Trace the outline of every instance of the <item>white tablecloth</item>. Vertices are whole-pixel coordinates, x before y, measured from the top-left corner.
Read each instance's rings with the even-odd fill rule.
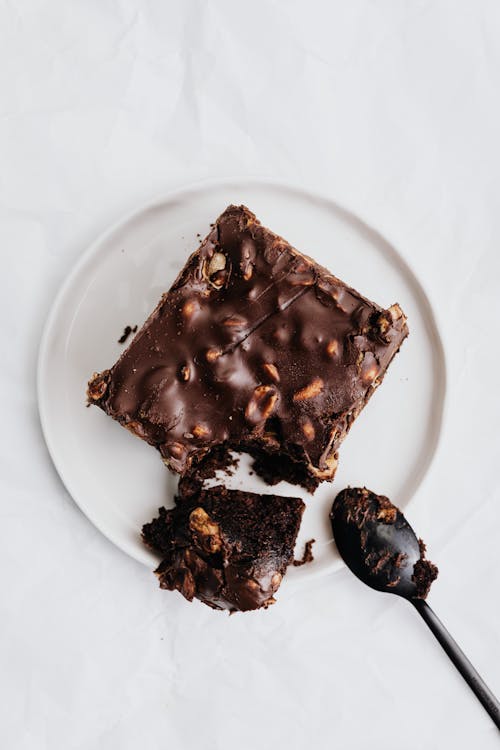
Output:
[[[499,144],[500,122],[500,5],[496,2],[393,0],[172,1],[164,0],[3,0],[0,4],[0,243],[2,262],[2,392],[0,544],[0,746],[6,750],[170,748],[352,749],[497,748],[498,732],[408,603],[364,589],[345,569],[284,597],[270,611],[231,618],[157,590],[152,573],[113,547],[78,510],[62,486],[47,454],[37,415],[35,368],[41,330],[58,287],[89,242],[113,221],[150,197],[199,178],[240,175],[270,176],[324,193],[350,208],[388,237],[412,264],[436,306],[449,364],[447,417],[439,454],[412,507],[411,520],[427,541],[431,557],[442,570],[429,600],[494,690],[500,694],[500,481],[499,477],[500,275]]]

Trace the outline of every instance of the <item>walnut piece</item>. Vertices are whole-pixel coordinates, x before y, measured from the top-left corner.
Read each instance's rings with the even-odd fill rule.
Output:
[[[293,395],[293,400],[294,402],[306,400],[313,398],[319,395],[324,387],[324,383],[322,379],[318,377],[316,377],[306,386],[298,391]]]
[[[202,507],[197,507],[191,513],[189,519],[189,527],[200,547],[210,554],[218,552],[222,546],[222,541],[218,524],[214,522]]]

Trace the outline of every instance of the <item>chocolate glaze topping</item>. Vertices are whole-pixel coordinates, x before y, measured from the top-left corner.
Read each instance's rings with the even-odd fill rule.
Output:
[[[274,597],[288,566],[293,561],[293,551],[305,504],[299,499],[232,491],[220,486],[213,488],[188,492],[186,497],[178,496],[174,509],[159,508],[159,517],[143,527],[143,540],[151,548],[160,553],[163,559],[156,571],[161,588],[180,591],[189,601],[195,598],[214,608],[245,611],[262,607],[266,608],[275,601]]]
[[[259,456],[280,456],[274,467],[280,479],[279,465],[288,464],[282,473],[312,490],[320,480],[333,478],[338,448],[354,419],[379,383],[407,333],[406,319],[397,304],[384,311],[262,226],[246,207],[230,206],[222,215],[113,368],[95,375],[89,383],[88,398],[134,433],[158,448],[167,464],[176,472],[184,474],[215,446],[223,445]]]

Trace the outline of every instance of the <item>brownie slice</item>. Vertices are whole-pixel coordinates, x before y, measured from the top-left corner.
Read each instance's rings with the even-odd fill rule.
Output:
[[[164,558],[156,571],[161,588],[180,591],[190,602],[195,597],[213,608],[244,611],[267,607],[275,602],[274,596],[293,557],[294,547],[305,505],[300,499],[247,493],[218,486],[213,488],[196,491],[192,489],[185,497],[177,496],[174,509],[160,508],[158,517],[143,527],[142,536],[144,543]]]
[[[397,304],[385,310],[356,292],[260,223],[246,207],[229,206],[221,216],[116,364],[109,370],[93,375],[88,388],[89,402],[94,403],[136,435],[158,448],[168,466],[182,476],[218,446],[253,454],[257,471],[271,484],[284,478],[313,490],[321,480],[332,480],[337,464],[337,450],[353,422],[378,385],[408,332],[404,315]]]

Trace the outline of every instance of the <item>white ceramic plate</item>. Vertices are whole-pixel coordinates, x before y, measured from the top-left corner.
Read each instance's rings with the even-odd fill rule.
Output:
[[[321,485],[313,496],[284,482],[274,489],[280,494],[300,495],[307,503],[297,548],[299,554],[306,539],[316,538],[314,563],[290,570],[287,579],[291,581],[334,569],[341,563],[331,538],[328,514],[334,496],[347,485],[365,485],[394,499],[403,509],[415,493],[428,468],[436,448],[440,430],[445,388],[445,371],[443,351],[430,304],[420,284],[398,252],[376,232],[331,201],[295,189],[263,181],[232,181],[201,184],[175,192],[131,215],[100,237],[84,254],[64,284],[49,316],[41,345],[38,376],[39,409],[44,433],[53,461],[65,485],[84,513],[112,542],[139,561],[151,567],[157,560],[141,543],[138,530],[153,517],[161,504],[171,505],[175,482],[155,450],[130,434],[97,408],[85,408],[86,383],[91,374],[111,366],[124,348],[116,342],[126,325],[141,325],[213,221],[229,203],[245,203],[261,221],[384,308],[397,301],[407,313],[411,335],[389,369],[384,382],[355,423],[342,448],[335,483]],[[257,477],[248,475],[248,461],[242,461],[239,472],[228,481],[228,486],[270,491]]]

